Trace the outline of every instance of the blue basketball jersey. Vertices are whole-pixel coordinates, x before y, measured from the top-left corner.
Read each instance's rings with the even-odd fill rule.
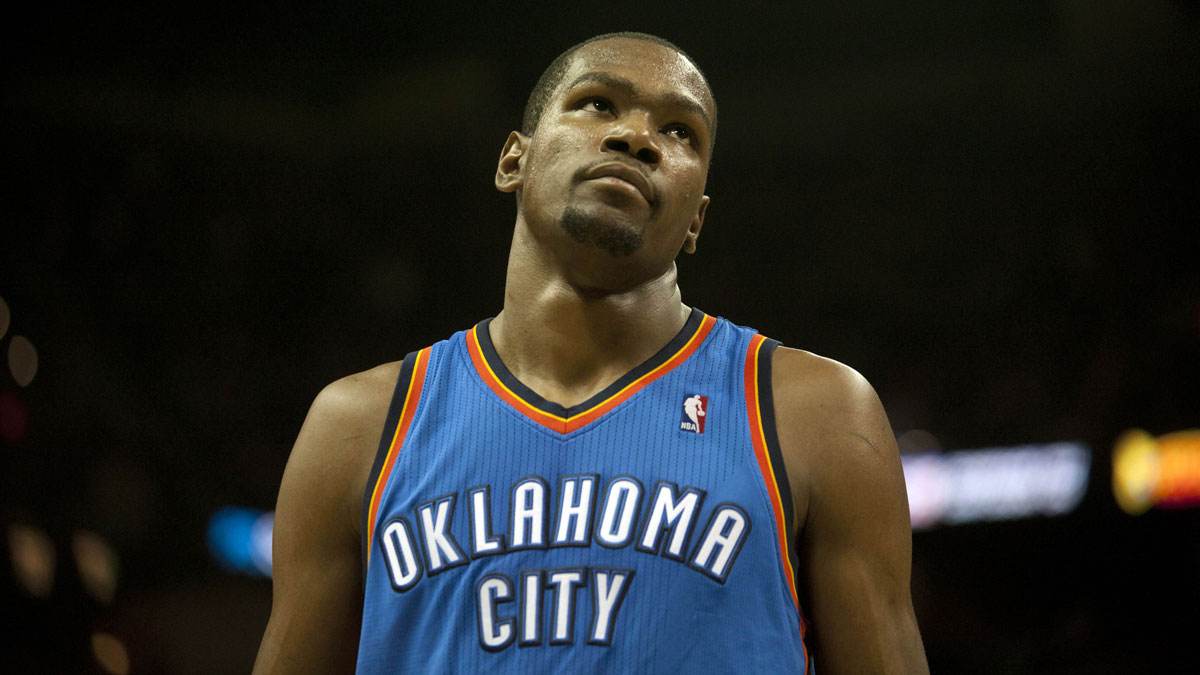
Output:
[[[365,598],[358,661],[358,673],[803,673],[810,667],[796,588],[791,500],[775,433],[769,371],[775,341],[695,309],[679,334],[659,353],[586,402],[567,408],[545,400],[513,377],[497,356],[485,322],[405,358],[364,501]]]

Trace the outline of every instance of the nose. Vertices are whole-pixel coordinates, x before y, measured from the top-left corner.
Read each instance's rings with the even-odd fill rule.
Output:
[[[661,151],[656,142],[655,130],[646,116],[628,115],[617,121],[602,141],[602,151],[611,152],[617,152],[627,154],[651,166],[656,166],[661,158]]]

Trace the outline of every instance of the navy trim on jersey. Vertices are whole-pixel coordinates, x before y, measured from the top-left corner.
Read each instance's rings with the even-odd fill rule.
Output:
[[[419,352],[410,352],[403,360],[393,393],[377,450],[363,496],[362,521],[360,537],[362,541],[361,556],[363,571],[363,579],[367,578],[368,550],[372,543],[368,539],[367,534],[370,530],[370,509],[373,490],[385,463],[393,438],[393,433],[400,421],[417,357]]]
[[[583,402],[569,407],[545,399],[514,377],[499,357],[488,330],[492,318],[482,320],[475,331],[482,354],[498,379],[511,391],[530,405],[546,413],[563,418],[570,418],[595,407],[618,393],[631,383],[662,365],[681,349],[695,334],[706,315],[694,306],[689,317],[680,331],[671,341],[654,355],[599,392]]]
[[[798,547],[798,536],[795,523],[795,508],[778,435],[773,398],[772,375],[772,362],[775,349],[780,346],[780,342],[767,338],[759,348],[758,373],[758,382],[759,404],[763,433],[775,478],[776,486],[782,502],[785,524],[789,545],[789,556],[792,566],[795,588],[800,589]]]

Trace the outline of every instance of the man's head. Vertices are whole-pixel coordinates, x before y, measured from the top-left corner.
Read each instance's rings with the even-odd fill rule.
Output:
[[[574,273],[583,268],[626,281],[667,272],[679,251],[693,252],[709,200],[704,191],[716,123],[716,106],[706,79],[689,57],[667,41],[642,34],[612,34],[588,40],[567,50],[543,73],[529,100],[522,132],[510,133],[495,174],[498,190],[517,193],[518,221],[562,267]]]
[[[570,64],[571,57],[581,48],[594,42],[619,38],[641,40],[657,44],[672,50],[687,60],[704,77],[703,72],[695,61],[678,46],[663,38],[646,33],[628,31],[603,34],[590,38],[574,45],[558,55],[542,73],[529,96],[523,114],[521,132],[526,135],[532,135],[541,117],[547,102],[561,83]],[[717,123],[716,104],[710,89],[709,96],[713,108],[711,122],[710,147],[715,140]]]

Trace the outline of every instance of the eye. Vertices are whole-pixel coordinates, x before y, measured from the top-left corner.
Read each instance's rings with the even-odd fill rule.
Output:
[[[664,129],[663,134],[672,135],[681,140],[690,141],[693,137],[692,131],[688,127],[680,125],[673,125]]]
[[[596,112],[611,113],[614,109],[610,102],[602,98],[594,97],[583,99],[579,107],[584,110]]]

